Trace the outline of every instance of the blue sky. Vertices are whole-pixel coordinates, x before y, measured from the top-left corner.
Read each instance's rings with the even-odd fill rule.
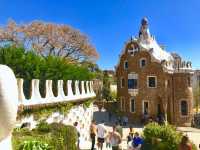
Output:
[[[124,45],[124,42],[129,39],[131,35],[137,35],[140,25],[140,21],[143,16],[147,16],[149,20],[151,34],[155,35],[158,42],[165,45],[167,50],[171,52],[178,52],[184,59],[192,61],[194,68],[200,68],[200,1],[198,0],[131,0],[0,0],[0,25],[5,25],[9,18],[13,19],[18,23],[25,23],[34,20],[40,20],[57,23],[67,24],[79,29],[82,32],[88,35],[91,41],[98,51],[101,56],[97,62],[102,69],[113,69],[117,63],[119,55]]]

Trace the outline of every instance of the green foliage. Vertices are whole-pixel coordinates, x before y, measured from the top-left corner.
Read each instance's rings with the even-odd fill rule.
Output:
[[[40,141],[24,141],[24,143],[20,146],[19,150],[51,150],[51,149],[48,144],[44,143]]]
[[[83,107],[86,108],[88,108],[91,104],[93,101],[93,99],[90,99],[88,100],[83,103]]]
[[[106,72],[104,72],[103,77],[103,84],[102,95],[103,99],[105,99],[107,101],[112,101],[116,100],[117,96],[116,92],[112,92],[110,88],[110,85],[114,83],[114,78],[109,76],[110,75]]]
[[[32,107],[31,108],[29,107],[25,107],[22,109],[18,111],[18,119],[28,116],[33,115],[34,119],[38,120],[40,119],[44,119],[51,115],[54,112],[59,112],[59,113],[64,115],[68,114],[68,113],[73,106],[77,104],[76,103],[72,103],[68,102],[69,103],[55,103],[52,105],[45,105],[44,107],[44,105]],[[80,103],[86,108],[90,106],[91,102],[93,102],[93,99],[90,99],[86,100]]]
[[[50,131],[50,127],[46,121],[45,120],[41,120],[36,126],[37,130],[41,132],[49,132]]]
[[[72,126],[64,125],[60,123],[53,123],[51,124],[45,124],[45,128],[47,128],[50,130],[44,132],[42,131],[41,133],[41,126],[37,126],[34,130],[24,132],[24,130],[14,130],[13,133],[12,139],[13,149],[16,150],[22,150],[24,149],[19,149],[22,147],[26,144],[26,145],[30,145],[30,147],[36,143],[37,145],[44,145],[45,142],[46,146],[48,143],[48,147],[46,148],[53,150],[77,150],[76,144],[77,138],[77,133],[76,129]],[[32,149],[35,150],[39,150],[39,148],[37,147],[38,149]],[[24,150],[29,150],[30,149],[26,149]],[[46,150],[48,149],[43,149]]]
[[[174,127],[170,125],[160,125],[156,123],[150,123],[145,127],[143,132],[144,136],[145,142],[148,146],[146,147],[151,147],[156,150],[161,150],[159,149],[166,150],[177,150],[178,146],[178,145],[180,142],[182,137],[182,133],[176,131],[175,127]],[[195,150],[194,148],[193,150]]]
[[[21,47],[10,46],[0,47],[0,64],[4,64],[7,65],[12,68],[17,78],[23,78],[27,80],[30,80],[34,78],[44,80],[44,79],[61,80],[90,80],[96,77],[96,73],[95,72],[91,72],[89,67],[88,66],[79,64],[80,63],[75,64],[64,58],[56,56],[49,56],[43,57],[39,55],[38,55],[33,51],[25,51],[25,49]]]
[[[63,147],[60,149],[67,150],[76,150],[77,148],[76,144],[78,137],[77,138],[77,133],[76,129],[72,126],[66,125],[68,126],[62,125],[64,124],[52,123],[51,126],[51,132],[55,135],[57,136],[55,137],[59,137],[57,142],[61,144],[63,143]]]

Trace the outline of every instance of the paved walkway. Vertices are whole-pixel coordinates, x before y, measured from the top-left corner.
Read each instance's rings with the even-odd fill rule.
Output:
[[[112,116],[111,120],[109,120],[108,115],[108,113],[104,110],[103,110],[100,112],[99,112],[97,107],[94,107],[94,119],[96,120],[97,124],[103,120],[105,121],[105,124],[107,131],[112,131],[112,125],[117,121],[117,117],[116,116]],[[188,136],[194,143],[197,147],[199,147],[200,141],[200,129],[197,129],[189,127],[178,127],[177,130],[183,132],[188,135]],[[127,127],[123,127],[123,132],[122,143],[121,145],[123,150],[127,150],[127,147],[126,138],[128,134],[129,130],[129,126],[125,126]],[[132,125],[132,126],[134,129],[134,131],[136,131],[140,133],[142,133],[143,127],[141,126]],[[104,142],[104,145],[103,150],[111,150],[110,148],[106,148],[106,144]],[[87,148],[85,149],[89,149],[91,145],[91,143],[87,143],[86,146]]]
[[[193,142],[197,147],[198,148],[199,148],[200,140],[200,129],[198,129],[190,127],[178,127],[177,130],[183,132],[189,137],[192,142],[193,140]]]

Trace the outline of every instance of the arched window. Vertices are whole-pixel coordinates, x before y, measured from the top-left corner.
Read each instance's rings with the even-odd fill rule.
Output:
[[[182,102],[181,100],[181,115],[185,116],[188,115],[188,105],[187,101],[183,100]]]
[[[121,87],[122,89],[125,85],[125,80],[122,76],[121,81]]]
[[[124,63],[124,69],[126,69],[127,71],[128,67],[128,62],[127,59]]]
[[[135,112],[135,99],[133,97],[130,101],[130,110],[131,112]]]
[[[140,66],[141,68],[146,66],[146,59],[145,58],[141,58],[140,61]]]

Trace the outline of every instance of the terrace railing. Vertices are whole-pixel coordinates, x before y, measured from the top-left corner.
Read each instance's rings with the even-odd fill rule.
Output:
[[[56,90],[57,92],[57,96],[55,96],[53,91],[52,80],[46,80],[44,84],[46,85],[44,87],[45,95],[43,98],[41,95],[39,87],[40,81],[39,79],[35,79],[31,80],[31,87],[29,91],[30,95],[30,97],[29,99],[25,97],[24,86],[24,80],[22,79],[17,79],[18,89],[18,93],[19,105],[31,105],[44,104],[61,102],[70,101],[78,101],[95,97],[95,94],[93,88],[93,83],[92,81],[75,81],[75,89],[73,92],[72,84],[72,80],[68,80],[67,83],[68,84],[62,84],[65,82],[62,80],[55,81],[57,82]],[[79,82],[80,82],[80,85],[82,86],[79,86]]]

